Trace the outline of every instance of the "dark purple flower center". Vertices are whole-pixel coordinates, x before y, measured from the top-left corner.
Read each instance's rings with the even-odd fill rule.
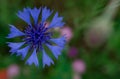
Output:
[[[35,26],[30,26],[30,25],[26,28],[25,33],[26,34],[24,39],[28,45],[29,43],[33,49],[34,48],[41,49],[42,48],[42,44],[45,43],[49,43],[49,41],[48,41],[51,37],[51,32],[48,31],[48,28],[45,27],[46,24],[43,24],[41,23]]]

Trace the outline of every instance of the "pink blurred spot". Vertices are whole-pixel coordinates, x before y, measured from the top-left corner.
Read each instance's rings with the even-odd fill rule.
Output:
[[[45,26],[46,28],[51,24],[49,22],[45,22]]]
[[[78,74],[74,74],[73,77],[73,79],[83,79],[80,77],[82,76]]]
[[[86,65],[85,65],[84,61],[80,60],[75,60],[72,64],[73,71],[77,73],[83,74],[84,73],[86,69]]]
[[[87,37],[87,39],[86,40],[88,45],[91,46],[98,46],[104,42],[105,40],[105,36],[98,32],[100,31],[96,30],[92,29],[94,30],[89,31]]]
[[[68,52],[68,56],[71,57],[75,57],[78,53],[78,52],[77,48],[73,47],[71,47]]]
[[[72,37],[73,36],[71,28],[70,28],[67,26],[63,27],[60,31],[61,35],[65,35],[67,39],[67,41],[71,41],[70,40]]]
[[[10,79],[18,75],[20,71],[19,67],[17,66],[19,65],[13,64],[9,66],[7,70],[7,74]]]

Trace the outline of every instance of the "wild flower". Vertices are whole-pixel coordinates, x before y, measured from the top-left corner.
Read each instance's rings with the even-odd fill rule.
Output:
[[[32,53],[29,57],[26,62],[26,64],[31,65],[34,63],[37,67],[39,66],[39,62],[38,60],[37,53],[42,52],[42,58],[43,68],[46,65],[50,66],[52,62],[52,64],[54,64],[53,60],[50,57],[46,52],[44,46],[45,46],[50,49],[55,58],[58,59],[58,57],[61,53],[62,49],[63,49],[66,42],[66,40],[65,36],[63,36],[59,38],[53,38],[54,33],[49,29],[51,29],[57,27],[61,27],[66,23],[62,22],[63,18],[58,16],[58,12],[57,11],[53,17],[53,18],[48,27],[44,27],[46,26],[46,22],[49,17],[50,17],[53,12],[54,11],[52,11],[46,7],[43,7],[39,8],[32,8],[34,9],[28,8],[24,8],[23,11],[19,11],[17,14],[17,16],[28,24],[23,32],[18,29],[13,25],[10,25],[10,34],[8,34],[7,38],[12,38],[20,36],[23,38],[22,41],[23,42],[8,42],[8,46],[12,49],[10,51],[12,55],[13,54],[21,55],[23,60],[25,58],[29,52],[33,52]],[[41,19],[39,22],[39,17],[41,13]],[[32,17],[33,21],[32,23],[31,19]]]

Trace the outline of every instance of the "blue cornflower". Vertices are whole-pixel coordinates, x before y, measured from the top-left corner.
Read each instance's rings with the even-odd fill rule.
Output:
[[[46,26],[46,21],[48,18],[53,12],[54,11],[52,11],[46,7],[43,7],[38,9],[36,8],[32,8],[34,9],[28,8],[24,8],[23,11],[19,11],[17,14],[17,16],[28,24],[23,32],[18,29],[13,25],[10,25],[10,34],[6,37],[8,38],[12,38],[20,36],[22,36],[22,42],[8,42],[8,46],[12,49],[10,50],[11,54],[17,54],[17,56],[21,55],[23,60],[27,55],[28,53],[32,52],[28,59],[27,58],[26,64],[31,65],[32,65],[34,62],[35,66],[39,66],[39,62],[38,60],[37,53],[41,51],[42,53],[42,58],[43,68],[46,65],[50,66],[52,62],[53,65],[54,63],[52,59],[51,59],[45,51],[44,46],[48,47],[51,51],[55,58],[58,59],[58,57],[61,53],[62,49],[63,49],[66,42],[66,40],[65,36],[61,36],[60,38],[53,38],[53,34],[54,34],[50,29],[57,27],[61,27],[65,24],[64,23],[63,21],[62,23],[63,17],[58,17],[58,12],[55,13],[51,22],[48,27],[44,27]],[[40,22],[39,21],[39,17],[40,13],[42,16]],[[33,22],[32,24],[31,18],[32,16]]]

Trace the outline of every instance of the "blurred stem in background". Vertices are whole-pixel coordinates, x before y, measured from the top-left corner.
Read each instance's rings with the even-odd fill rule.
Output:
[[[86,32],[85,36],[85,40],[88,46],[93,47],[97,47],[103,45],[108,38],[110,37],[113,32],[114,28],[113,30],[113,19],[117,12],[119,7],[118,7],[120,3],[120,0],[111,0],[111,1],[106,7],[104,10],[104,12],[99,16],[92,20],[91,24],[89,26],[87,31]]]
[[[108,20],[113,20],[115,16],[118,11],[120,4],[120,0],[111,0],[104,10],[104,11],[101,16],[102,17],[107,19]]]

